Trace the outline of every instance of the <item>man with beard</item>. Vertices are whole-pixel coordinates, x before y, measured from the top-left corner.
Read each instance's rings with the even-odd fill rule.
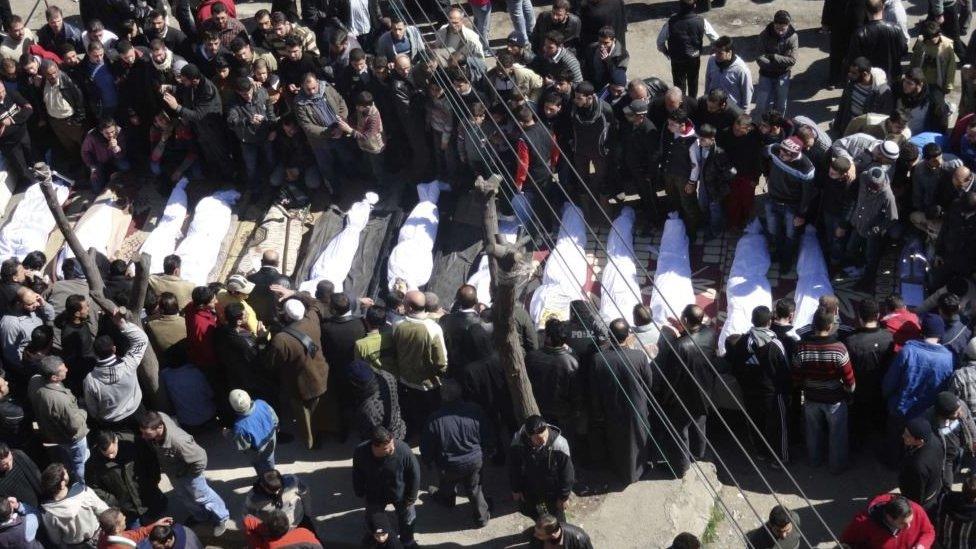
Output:
[[[191,127],[199,142],[208,144],[200,149],[207,167],[213,176],[225,180],[233,177],[236,171],[230,157],[222,111],[220,95],[215,85],[203,76],[199,68],[192,64],[184,65],[180,73],[180,84],[175,92],[166,88],[163,93],[163,101],[169,111]]]

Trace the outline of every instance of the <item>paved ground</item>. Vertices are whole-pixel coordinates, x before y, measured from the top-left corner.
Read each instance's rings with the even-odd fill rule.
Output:
[[[664,532],[674,528],[702,533],[712,513],[700,500],[685,508],[666,510],[681,499],[673,491],[694,492],[706,488],[691,472],[683,484],[665,480],[647,481],[623,494],[597,495],[581,498],[572,509],[572,519],[582,523],[592,532],[600,532],[598,547],[664,547],[670,542]],[[729,0],[728,5],[706,14],[719,33],[735,36],[737,48],[756,75],[755,58],[756,37],[777,9],[789,9],[800,35],[800,52],[791,91],[791,114],[803,113],[825,124],[836,109],[839,92],[825,90],[827,37],[818,33],[821,0],[763,1]],[[299,473],[311,487],[317,521],[330,547],[340,546],[340,541],[355,543],[361,518],[360,503],[351,495],[349,445],[327,444],[321,451],[305,452],[293,444],[282,446],[279,458],[283,471]],[[503,547],[515,545],[527,522],[513,513],[502,471],[492,468],[487,477],[487,492],[495,497],[496,517],[485,530],[455,531],[469,523],[463,506],[449,511],[422,503],[418,523],[422,543],[438,547]],[[805,466],[799,457],[790,470],[836,534],[869,496],[893,487],[892,474],[879,468],[871,456],[859,455],[852,469],[838,477]],[[727,436],[715,436],[717,453],[730,465],[727,470],[719,464],[719,477],[725,485],[718,493],[731,512],[714,529],[713,547],[741,547],[735,536],[737,528],[748,529],[759,524],[750,504],[763,516],[776,499]],[[633,2],[627,3],[629,23],[628,41],[631,57],[630,76],[658,76],[670,81],[668,62],[655,50],[655,36],[676,2]],[[214,432],[199,437],[210,453],[209,477],[237,516],[254,475],[241,456]],[[788,505],[801,508],[802,501],[783,474],[765,471],[781,500]],[[812,543],[827,543],[832,537],[818,522],[811,509],[800,509],[805,531]],[[504,13],[494,13],[492,36],[498,44],[512,27]],[[633,524],[654,525],[662,510],[672,524],[653,535]],[[907,6],[911,23],[922,17],[925,2],[917,1]],[[32,1],[12,0],[14,12],[26,16],[35,5]],[[602,493],[600,476],[583,473],[583,484],[597,488],[591,492]],[[268,3],[246,3],[237,8],[244,18]],[[34,29],[43,22],[43,1],[30,24]],[[66,2],[60,6],[69,14],[77,14],[77,3]],[[229,547],[233,542],[224,539],[216,546]],[[159,197],[148,200],[160,209]],[[744,492],[733,487],[737,481]],[[711,282],[720,286],[721,277]],[[245,226],[238,234],[251,230]]]

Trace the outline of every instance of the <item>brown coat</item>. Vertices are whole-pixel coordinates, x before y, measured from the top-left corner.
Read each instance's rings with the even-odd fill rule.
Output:
[[[320,397],[326,392],[329,366],[325,360],[323,352],[320,348],[314,357],[309,357],[301,343],[290,334],[279,332],[273,336],[270,345],[270,365],[274,371],[278,372],[286,390],[292,397],[303,401]],[[307,336],[317,345],[321,346],[321,333],[320,324],[327,314],[322,303],[304,294],[297,294],[306,307],[305,317],[291,325]]]
[[[186,339],[187,333],[185,321],[183,317],[178,315],[155,315],[148,320],[146,330],[154,350],[162,361],[164,357],[164,353],[172,346],[181,341]]]
[[[175,275],[157,274],[153,274],[149,276],[148,284],[158,296],[164,292],[169,292],[175,295],[181,310],[192,301],[192,292],[195,286],[192,282],[184,280]]]

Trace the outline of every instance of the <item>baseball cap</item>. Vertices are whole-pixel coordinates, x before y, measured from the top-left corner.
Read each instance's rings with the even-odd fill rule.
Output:
[[[627,114],[647,114],[649,107],[648,101],[642,99],[638,99],[630,102],[630,104],[624,107],[623,112]]]
[[[226,285],[227,290],[246,294],[250,294],[253,290],[255,285],[240,274],[235,274],[230,277]]]
[[[523,47],[526,45],[526,41],[517,33],[513,31],[507,37],[506,41],[508,45]]]

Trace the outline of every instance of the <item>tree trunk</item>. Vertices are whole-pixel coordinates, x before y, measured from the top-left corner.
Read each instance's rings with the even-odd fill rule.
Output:
[[[485,201],[484,214],[484,240],[485,252],[488,256],[491,279],[492,305],[494,329],[493,335],[501,363],[506,373],[506,378],[511,394],[516,418],[521,424],[528,416],[540,414],[526,371],[524,351],[514,315],[517,298],[532,271],[531,261],[522,250],[522,243],[510,244],[499,234],[496,201],[501,176],[494,175],[487,180],[479,177],[475,184]]]
[[[59,203],[53,186],[50,168],[43,162],[34,165],[35,177],[39,182],[41,190],[58,227],[81,267],[89,286],[89,295],[92,301],[107,314],[113,314],[117,307],[113,302],[104,296],[104,282],[94,260],[94,250],[87,251],[83,249],[79,240]],[[138,375],[144,394],[147,398],[149,407],[156,410],[170,410],[169,401],[159,382],[159,363],[151,344],[147,348],[138,370]],[[141,265],[142,269],[137,268],[137,276],[132,294],[137,295],[141,292],[142,301],[134,302],[136,312],[140,309],[145,298],[145,288],[148,284],[148,262]],[[126,319],[141,326],[139,315],[130,310]],[[142,280],[139,279],[139,270],[143,271]],[[141,261],[145,261],[149,256],[144,254]],[[142,285],[141,291],[137,285]]]

